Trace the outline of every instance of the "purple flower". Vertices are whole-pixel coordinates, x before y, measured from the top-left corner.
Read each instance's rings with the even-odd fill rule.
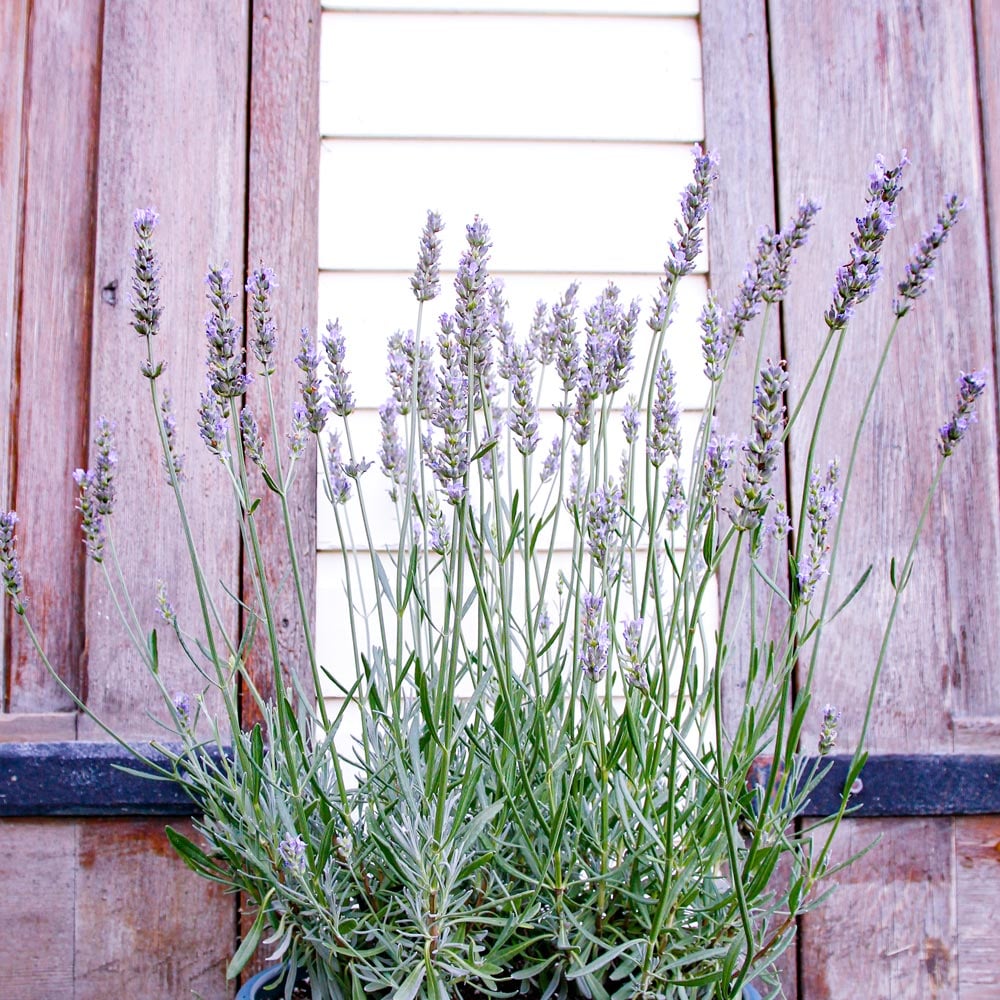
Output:
[[[842,714],[840,710],[834,705],[826,705],[823,710],[823,720],[821,732],[818,741],[818,748],[819,754],[824,756],[830,753],[836,745],[838,734],[838,727]]]
[[[951,420],[939,428],[939,451],[944,458],[952,455],[968,429],[976,420],[975,408],[978,399],[986,389],[986,374],[983,370],[970,373],[962,372],[958,380],[959,390],[956,410]]]
[[[501,377],[509,380],[511,376],[511,367],[514,344],[514,336],[513,327],[507,318],[507,312],[509,305],[504,295],[504,285],[501,279],[493,279],[489,290],[490,308],[492,323],[501,352],[500,360],[497,366],[497,374]]]
[[[276,371],[272,358],[276,345],[276,327],[271,315],[270,296],[271,291],[278,287],[273,270],[262,265],[252,270],[245,287],[250,299],[250,308],[254,331],[252,351],[262,366],[263,373],[269,375]]]
[[[112,515],[115,498],[114,471],[118,460],[118,456],[113,444],[112,436],[115,426],[104,417],[99,417],[96,423],[95,447],[94,490],[93,497],[97,513],[103,517]]]
[[[415,273],[411,278],[411,285],[416,299],[420,302],[429,301],[436,297],[440,290],[439,267],[442,245],[439,235],[444,229],[440,214],[428,211],[419,246],[418,262]]]
[[[736,443],[732,438],[722,439],[713,430],[706,448],[702,484],[702,500],[703,508],[711,508],[717,501],[725,484],[735,449]]]
[[[287,871],[301,875],[306,871],[306,846],[302,837],[288,832],[278,845],[278,852],[283,865]]]
[[[830,463],[825,477],[821,478],[817,469],[812,472],[807,493],[806,512],[806,523],[808,530],[808,549],[797,572],[797,579],[801,600],[806,603],[811,599],[819,582],[828,574],[829,548],[827,543],[830,527],[837,515],[841,501],[841,492],[837,484],[839,479],[839,465],[835,459]]]
[[[245,393],[253,379],[245,370],[242,348],[238,345],[242,338],[242,328],[237,325],[232,316],[232,306],[235,296],[230,290],[232,274],[228,267],[210,268],[206,276],[207,294],[212,310],[206,319],[205,333],[208,344],[208,355],[207,364],[211,389],[217,395],[226,399],[237,397]]]
[[[668,257],[664,264],[665,275],[675,279],[691,273],[702,244],[703,221],[708,210],[712,185],[718,178],[716,157],[702,153],[701,147],[697,145],[693,149],[694,163],[693,180],[687,186],[681,197],[681,218],[674,223],[681,240],[668,243]]]
[[[776,364],[769,363],[760,371],[760,382],[756,385],[752,419],[753,430],[750,438],[743,446],[744,459],[741,465],[741,483],[733,497],[738,509],[733,515],[734,524],[741,530],[754,529],[762,524],[764,514],[772,498],[769,482],[775,471],[781,450],[781,436],[784,423],[783,395],[789,384],[783,361]]]
[[[914,247],[912,260],[906,265],[904,280],[898,284],[897,289],[899,297],[894,300],[895,315],[900,318],[906,314],[914,301],[925,293],[927,285],[933,276],[933,269],[938,251],[945,241],[967,204],[952,193],[948,199],[944,208],[938,215],[935,227],[924,235],[920,243]]]
[[[545,483],[553,479],[558,472],[560,467],[562,451],[562,444],[560,436],[555,436],[552,440],[549,450],[543,462],[541,474],[541,482]]]
[[[641,640],[643,625],[642,617],[625,621],[622,628],[622,635],[624,650],[624,673],[626,682],[632,686],[644,691],[648,691],[648,680],[643,670],[639,646]]]
[[[897,166],[888,169],[881,157],[877,157],[873,172],[870,176],[866,214],[857,220],[857,228],[852,237],[851,260],[838,270],[832,303],[825,315],[825,321],[831,330],[843,330],[853,313],[854,308],[868,297],[874,289],[881,272],[880,252],[886,236],[894,223],[895,202],[902,190],[902,173],[908,162],[904,151]]]
[[[771,242],[771,255],[767,269],[767,280],[761,291],[764,301],[774,303],[783,301],[789,286],[789,270],[794,261],[793,252],[806,244],[808,233],[820,208],[817,202],[802,199],[799,203],[796,215]]]
[[[318,374],[319,356],[309,331],[303,327],[300,333],[300,350],[295,359],[295,363],[303,374],[303,378],[298,383],[306,419],[306,426],[311,433],[318,434],[322,430],[331,407],[324,398],[321,383]],[[324,338],[325,347],[331,338]],[[331,350],[327,347],[328,356]]]
[[[328,443],[328,471],[329,481],[325,485],[328,498],[331,503],[345,504],[351,495],[351,483],[345,471],[341,455],[341,442],[338,434],[334,432],[330,436]]]
[[[23,596],[24,583],[16,548],[15,527],[18,522],[18,517],[15,511],[11,510],[0,513],[0,568],[5,592],[12,600],[15,612],[23,615],[26,600]]]
[[[223,409],[224,403],[210,390],[200,395],[199,416],[199,434],[211,453],[225,461],[229,456],[226,439],[227,433],[226,428],[225,413]]]
[[[510,369],[512,403],[508,419],[515,445],[522,455],[532,454],[536,449],[540,439],[538,410],[535,400],[533,384],[533,359],[528,345],[514,345],[511,355]]]
[[[172,405],[172,399],[169,393],[165,391],[160,402],[160,409],[167,447],[167,452],[162,458],[163,467],[167,474],[167,485],[173,485],[172,475],[176,476],[178,483],[186,479],[184,471],[185,456],[177,450],[177,422]]]
[[[149,337],[157,334],[162,310],[159,299],[160,265],[151,244],[152,232],[160,218],[152,208],[136,209],[133,222],[137,238],[133,251],[133,269],[130,304],[133,315],[132,326],[140,336]]]
[[[258,423],[252,411],[247,405],[240,410],[239,421],[242,440],[245,452],[258,468],[264,469],[264,456],[263,452],[264,446]]]
[[[412,330],[405,333],[397,331],[389,337],[387,357],[387,378],[400,415],[408,415],[413,393],[414,363],[416,340]],[[419,411],[422,417],[429,419],[433,408],[435,380],[430,343],[420,342],[420,366],[416,374]]]
[[[609,557],[618,534],[623,498],[622,490],[616,486],[612,480],[604,486],[599,487],[588,495],[586,526],[587,536],[587,545],[596,565],[603,569],[607,568]]]
[[[571,459],[569,480],[565,505],[570,512],[574,512],[580,507],[583,496],[584,482],[583,484],[582,452],[578,449],[572,452]]]
[[[177,617],[173,606],[169,598],[165,582],[158,579],[156,594],[157,612],[163,621],[168,625],[172,627],[177,625]]]
[[[464,480],[468,471],[470,460],[467,418],[469,402],[469,379],[463,372],[454,341],[443,331],[441,343],[441,353],[445,363],[438,376],[438,390],[432,422],[442,433],[442,441],[432,444],[428,453],[428,464],[452,503],[457,503],[466,495]]]
[[[647,458],[652,465],[658,467],[671,455],[679,459],[681,451],[680,410],[676,398],[676,382],[674,370],[668,355],[664,352],[661,356],[655,374],[655,390],[649,428],[647,432]]]
[[[429,515],[429,547],[432,552],[443,556],[448,552],[451,540],[450,533],[439,505],[433,499],[430,504]]]
[[[587,592],[583,598],[583,610],[581,616],[579,666],[585,676],[596,682],[603,677],[607,669],[610,644],[609,625],[603,618],[604,598]]]
[[[493,317],[489,297],[492,286],[487,269],[487,264],[492,244],[489,239],[489,228],[477,215],[472,223],[466,227],[467,248],[461,256],[454,284],[457,298],[454,320],[456,341],[462,373],[468,378],[474,406],[478,409],[486,404],[481,395],[484,390],[489,394],[492,375],[492,354],[490,332]]]
[[[634,397],[630,397],[624,407],[622,418],[622,424],[625,437],[626,443],[631,444],[635,442],[638,438],[640,427],[640,414]]]
[[[78,488],[76,508],[80,513],[83,538],[89,558],[98,563],[103,562],[103,553],[106,537],[104,518],[98,511],[97,490],[97,481],[95,472],[91,470],[77,469],[72,476]]]
[[[398,407],[395,400],[391,399],[380,407],[379,412],[381,428],[381,444],[379,452],[382,471],[390,481],[389,494],[393,502],[399,498],[398,487],[405,483],[407,458],[397,427]]]
[[[554,362],[556,342],[555,327],[553,323],[547,321],[548,307],[544,300],[537,300],[528,338],[533,355],[538,363],[543,366]]]
[[[192,708],[192,704],[190,696],[185,692],[176,692],[173,696],[172,701],[174,709],[178,716],[178,720],[183,727],[187,727],[190,723]]]
[[[303,403],[294,403],[292,409],[292,425],[288,437],[291,461],[295,462],[304,450],[307,434],[309,430],[309,415]]]
[[[575,282],[570,284],[559,303],[552,307],[552,325],[556,370],[562,382],[564,393],[568,394],[576,385],[579,372],[579,344],[577,339],[576,318],[578,284]]]
[[[732,341],[729,332],[724,328],[716,299],[713,293],[709,291],[706,303],[699,316],[698,322],[701,329],[702,352],[705,363],[704,373],[712,381],[717,381],[722,378]]]
[[[326,323],[327,334],[321,339],[327,358],[327,372],[330,384],[328,392],[331,411],[342,418],[348,415],[355,409],[355,399],[349,383],[349,373],[344,366],[346,354],[346,342],[338,321]],[[315,365],[312,373],[315,375]],[[307,401],[307,411],[309,406]]]
[[[687,509],[687,505],[683,482],[679,471],[676,466],[671,466],[666,475],[665,508],[669,529],[677,529]]]

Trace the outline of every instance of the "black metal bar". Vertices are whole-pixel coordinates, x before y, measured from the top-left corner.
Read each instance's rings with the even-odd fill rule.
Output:
[[[110,742],[0,743],[0,817],[150,815],[177,816],[197,814],[197,806],[176,783],[130,773],[120,769],[145,770],[124,749]],[[860,787],[849,799],[853,815],[863,817],[901,817],[1000,814],[1000,755],[884,755],[869,758],[861,774]],[[825,816],[838,809],[850,758],[837,755],[819,763],[830,768],[811,795],[803,816]],[[766,764],[762,763],[753,780],[766,780]],[[164,759],[144,745],[142,749],[152,760]]]
[[[159,779],[135,757],[116,743],[80,742],[14,743],[0,744],[0,817],[55,816],[188,816],[198,813],[196,805],[177,782]],[[166,758],[145,744],[137,744],[137,750],[156,763],[166,765]],[[124,768],[143,773],[128,773]]]

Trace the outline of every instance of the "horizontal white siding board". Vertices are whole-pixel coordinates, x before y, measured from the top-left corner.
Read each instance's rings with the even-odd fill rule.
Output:
[[[319,314],[321,323],[339,318],[346,339],[347,359],[358,406],[378,407],[388,395],[385,375],[387,338],[396,331],[416,328],[417,304],[410,289],[409,276],[401,273],[364,273],[323,272],[319,281]],[[696,322],[707,296],[705,277],[694,275],[682,280],[673,324],[668,334],[667,347],[676,370],[680,405],[691,409],[703,406],[709,385],[703,375],[700,332]],[[527,337],[537,300],[542,299],[552,306],[573,279],[571,275],[516,275],[502,278],[510,307],[507,316],[519,341]],[[644,311],[635,338],[636,367],[643,365],[650,337],[646,321],[658,280],[657,276],[613,275],[608,278],[589,277],[580,281],[578,320],[582,329],[583,313],[611,279],[621,290],[620,300],[626,305],[638,296]],[[435,344],[441,313],[454,311],[455,304],[451,284],[454,274],[442,274],[442,295],[425,305],[421,337],[426,343]]]
[[[703,135],[701,67],[697,21],[692,19],[560,18],[530,16],[493,16],[338,14],[325,15],[321,52],[321,132],[327,136],[448,136],[453,137],[673,141],[690,143]],[[470,74],[467,63],[479,59],[483,69]]]
[[[479,141],[325,140],[321,154],[319,258],[320,270],[411,270],[421,225],[429,207],[440,212],[448,225],[444,235],[444,261],[458,260],[465,224],[478,214],[490,225],[494,243],[493,270],[617,273],[651,273],[661,268],[681,192],[690,179],[692,161],[690,147],[680,144],[551,143]]]
[[[520,13],[570,15],[587,14],[658,16],[695,16],[700,9],[698,0],[620,0],[619,4],[611,0],[349,0],[343,3],[336,0],[323,0],[323,9],[335,11],[398,12],[443,12],[457,14],[484,13]]]

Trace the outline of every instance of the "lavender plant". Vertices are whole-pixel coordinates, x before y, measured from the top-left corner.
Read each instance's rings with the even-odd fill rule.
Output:
[[[752,980],[778,988],[772,965],[794,935],[796,917],[826,893],[832,837],[846,809],[807,830],[795,824],[835,745],[841,709],[827,705],[812,744],[804,730],[821,640],[828,623],[836,555],[861,433],[898,325],[921,295],[962,205],[953,196],[907,266],[847,463],[816,461],[817,443],[847,326],[880,277],[882,245],[892,226],[906,162],[876,165],[852,245],[824,315],[827,337],[814,370],[797,374],[763,355],[766,330],[818,208],[805,200],[782,231],[765,231],[729,310],[710,296],[699,321],[708,399],[690,451],[685,451],[674,367],[666,345],[680,282],[696,265],[716,174],[714,159],[698,150],[647,324],[640,335],[640,307],[610,284],[581,316],[575,283],[518,338],[507,319],[503,287],[490,273],[491,236],[483,219],[470,223],[454,283],[455,307],[429,322],[425,307],[440,294],[441,219],[429,213],[412,282],[416,327],[390,337],[377,472],[357,448],[346,332],[331,322],[318,350],[310,334],[301,334],[292,440],[266,444],[260,422],[274,423],[274,274],[260,266],[246,280],[253,371],[248,371],[227,268],[208,271],[207,377],[197,417],[200,436],[233,486],[257,597],[246,636],[226,636],[188,524],[176,422],[155,348],[161,320],[154,212],[136,212],[132,307],[168,482],[175,496],[203,616],[195,626],[179,621],[161,582],[156,605],[165,627],[206,678],[203,692],[173,691],[123,583],[111,534],[117,470],[112,425],[98,421],[95,468],[76,473],[83,537],[162,698],[170,737],[146,768],[181,783],[202,807],[198,844],[170,830],[172,843],[195,872],[245,894],[256,915],[228,970],[236,976],[259,945],[307,973],[313,998],[498,996],[684,998],[737,996]],[[353,678],[347,685],[318,656],[306,624],[307,664],[283,665],[256,518],[262,501],[280,508],[291,541],[290,499],[295,469],[310,440],[316,446],[343,558]],[[939,430],[940,458],[907,556],[893,572],[894,597],[862,727],[864,735],[896,612],[941,471],[971,426],[986,379],[975,372],[961,375],[956,413]],[[758,376],[742,440],[721,435],[714,418],[733,356],[762,311],[756,354]],[[795,523],[773,487],[790,432],[809,398],[818,401]],[[0,563],[6,593],[33,638],[12,512],[0,514]],[[271,654],[275,698],[265,703],[238,655],[259,630]],[[788,559],[789,588],[760,615],[742,593],[774,580],[774,560]],[[384,489],[395,511],[394,544],[377,544],[367,510]],[[244,728],[235,689],[240,678],[256,700],[264,724]],[[723,708],[723,675],[746,672],[744,704]],[[731,637],[752,613],[749,662],[733,662]],[[290,549],[292,575],[303,623],[310,620],[298,567],[304,555]],[[357,738],[344,739],[347,705],[361,716]],[[785,402],[791,378],[801,380],[800,402],[790,415]],[[291,665],[313,683],[289,689],[284,668]],[[343,707],[332,714],[325,697],[339,688]],[[721,573],[726,582],[715,618],[710,614]],[[853,756],[852,777],[864,763],[863,738]],[[762,755],[776,762],[760,778]]]

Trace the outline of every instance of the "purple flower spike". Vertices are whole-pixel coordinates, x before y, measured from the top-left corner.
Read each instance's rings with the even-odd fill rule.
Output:
[[[301,875],[306,871],[306,846],[302,836],[289,833],[279,842],[278,851],[283,865],[287,871]]]
[[[99,417],[96,424],[95,447],[96,456],[94,474],[94,500],[97,512],[102,517],[112,515],[115,498],[114,472],[118,459],[112,437],[114,425],[104,417]]]
[[[555,436],[552,440],[549,450],[543,462],[541,477],[542,484],[554,479],[560,468],[562,453],[562,442],[560,436]]]
[[[830,528],[838,513],[841,501],[841,492],[837,484],[839,479],[839,464],[834,460],[829,466],[825,477],[821,479],[818,470],[814,470],[811,477],[807,496],[806,519],[808,530],[808,548],[798,569],[797,578],[801,600],[806,603],[812,598],[819,582],[828,574],[829,548],[827,541]]]
[[[11,510],[0,513],[0,576],[2,576],[5,594],[11,598],[15,612],[23,615],[26,601],[23,596],[24,582],[16,550],[15,527],[18,522],[18,517],[15,511]]]
[[[771,257],[767,271],[768,279],[761,293],[765,302],[774,303],[782,301],[787,293],[789,285],[789,270],[794,261],[793,252],[805,245],[809,231],[821,206],[814,201],[802,199],[799,203],[797,214],[773,240]]]
[[[224,461],[229,455],[226,439],[226,422],[220,399],[210,390],[200,395],[199,416],[199,434],[211,453]]]
[[[528,345],[515,345],[511,354],[511,380],[512,404],[509,414],[509,422],[514,438],[515,446],[522,455],[533,454],[540,440],[538,410],[536,405],[533,384],[533,359]]]
[[[88,470],[78,469],[72,474],[78,489],[76,509],[80,512],[82,533],[88,556],[96,563],[102,563],[106,538],[104,518],[98,511],[98,503],[96,498],[97,482],[95,472]]]
[[[681,451],[680,409],[676,399],[676,382],[674,370],[668,355],[664,352],[661,356],[655,374],[655,394],[652,406],[651,421],[647,434],[647,456],[650,463],[657,467],[664,463],[669,455],[679,459]]]
[[[176,626],[177,622],[177,618],[175,610],[169,598],[165,582],[158,579],[156,594],[157,612],[163,621],[171,627]]]
[[[674,223],[680,238],[679,243],[669,242],[668,247],[669,255],[664,265],[666,277],[675,279],[691,273],[702,244],[703,221],[709,208],[711,189],[718,176],[717,170],[718,160],[710,154],[704,154],[700,146],[696,145],[693,150],[694,162],[693,178],[681,196],[681,218]]]
[[[576,318],[578,284],[574,282],[568,288],[562,299],[552,309],[552,329],[555,333],[552,338],[557,373],[561,380],[564,392],[569,393],[576,386],[579,372],[579,344],[577,339]]]
[[[334,432],[330,436],[328,444],[328,463],[329,483],[325,484],[328,498],[332,504],[345,504],[351,495],[351,482],[345,471],[341,455],[341,442],[338,434]]]
[[[254,336],[252,343],[252,350],[262,367],[264,374],[269,375],[276,371],[272,358],[276,345],[276,327],[271,314],[270,295],[273,290],[278,287],[273,270],[262,265],[252,271],[246,285],[246,291],[250,298],[250,309],[253,322]]]
[[[209,383],[213,392],[225,400],[245,394],[253,379],[245,370],[242,347],[238,346],[242,338],[242,328],[237,325],[232,316],[232,306],[235,296],[230,290],[232,273],[227,267],[210,269],[206,277],[207,295],[212,308],[206,320],[206,337],[209,349],[207,363],[209,374]]]
[[[338,320],[326,324],[326,334],[321,340],[327,359],[327,372],[329,380],[328,396],[332,412],[341,417],[347,417],[355,409],[355,398],[350,386],[350,374],[344,366],[346,355],[346,341]],[[298,364],[309,378],[315,378],[316,364],[312,364],[312,354],[307,359],[311,365],[311,370],[296,358]],[[308,399],[305,406],[310,409]],[[302,358],[306,358],[304,348]]]
[[[264,469],[264,445],[257,420],[250,407],[245,406],[240,410],[239,421],[242,440],[245,453],[258,468]]]
[[[440,290],[439,265],[441,255],[442,245],[439,235],[444,227],[439,213],[428,211],[427,218],[421,237],[417,268],[411,279],[411,285],[416,298],[420,302],[429,301],[436,297]]]
[[[978,398],[985,392],[986,382],[986,374],[983,370],[970,373],[961,373],[958,382],[959,387],[957,407],[952,419],[939,429],[939,451],[943,457],[951,456],[971,425],[976,422],[975,408]]]
[[[772,497],[772,491],[769,484],[776,468],[781,450],[781,434],[784,424],[783,395],[789,384],[783,361],[773,365],[770,361],[760,372],[760,381],[756,387],[752,418],[753,430],[750,438],[743,447],[744,459],[741,469],[742,480],[734,496],[737,510],[733,515],[734,522],[740,530],[759,528]]]
[[[922,237],[922,241],[913,249],[913,258],[906,266],[904,280],[897,285],[898,297],[894,302],[895,315],[900,318],[906,314],[915,300],[924,294],[928,283],[932,280],[934,266],[938,252],[966,206],[965,202],[960,200],[956,194],[951,194],[944,208],[938,215],[936,226]]]
[[[606,486],[599,487],[590,494],[588,498],[586,528],[587,532],[587,545],[596,565],[602,569],[606,569],[618,535],[623,499],[623,492],[610,480]]]
[[[298,384],[303,402],[308,430],[316,435],[322,430],[331,407],[323,397],[322,387],[318,374],[319,356],[309,331],[303,327],[300,333],[300,350],[295,359],[296,364],[304,375]],[[324,339],[324,346],[333,342],[333,337]],[[329,356],[330,348],[326,348]]]
[[[379,451],[382,471],[389,481],[389,496],[395,502],[399,496],[398,487],[405,483],[407,458],[397,427],[398,407],[394,400],[390,399],[380,407],[379,412],[381,428],[381,445]]]
[[[172,486],[171,471],[171,465],[178,482],[185,480],[185,456],[177,450],[177,422],[172,403],[172,399],[169,393],[165,391],[160,402],[160,409],[167,446],[168,454],[163,456],[162,461],[164,470],[167,474],[167,484]]]
[[[648,692],[648,680],[642,667],[641,656],[639,648],[643,629],[642,617],[625,621],[622,628],[622,636],[624,648],[623,664],[626,682],[631,686]]]
[[[583,599],[583,609],[581,617],[581,626],[579,664],[581,670],[585,676],[596,682],[602,679],[607,670],[610,645],[609,625],[603,618],[604,598],[587,592]]]
[[[712,381],[718,381],[722,378],[732,341],[729,331],[724,328],[716,299],[713,293],[709,291],[707,301],[700,314],[698,322],[702,332],[702,352],[705,363],[704,373]]]
[[[819,754],[824,756],[830,753],[836,746],[838,734],[838,727],[842,714],[840,710],[834,705],[826,705],[823,710],[823,720],[821,732],[818,741],[818,748]]]
[[[132,326],[140,336],[149,337],[157,334],[162,310],[159,299],[160,265],[151,244],[152,232],[158,222],[158,215],[152,208],[136,210],[133,223],[137,239],[133,251],[133,269],[130,304],[133,315]]]
[[[172,700],[173,706],[178,718],[179,723],[185,728],[189,726],[191,721],[192,707],[192,702],[190,696],[185,692],[180,691],[174,694]]]
[[[870,177],[866,214],[857,220],[857,228],[852,237],[851,260],[839,269],[836,280],[833,302],[825,314],[825,321],[831,330],[842,330],[850,319],[856,306],[870,296],[881,274],[880,253],[886,236],[894,223],[895,202],[902,191],[902,174],[908,162],[904,151],[897,166],[888,169],[881,157],[877,158],[873,172]]]

